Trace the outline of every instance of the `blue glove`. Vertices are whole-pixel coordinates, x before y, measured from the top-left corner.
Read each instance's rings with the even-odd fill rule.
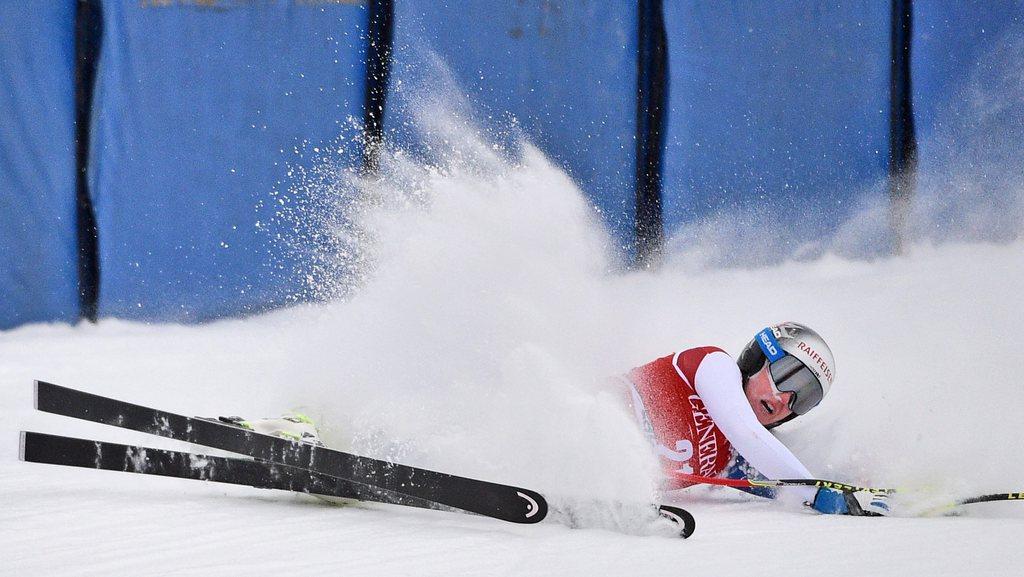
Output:
[[[846,492],[825,488],[820,488],[816,494],[813,503],[808,503],[811,507],[822,513],[829,514],[842,514],[856,516],[884,516],[890,513],[889,495],[881,492],[877,493],[865,490]]]
[[[812,503],[808,504],[814,509],[825,514],[848,514],[849,508],[843,492],[825,488],[819,488]]]

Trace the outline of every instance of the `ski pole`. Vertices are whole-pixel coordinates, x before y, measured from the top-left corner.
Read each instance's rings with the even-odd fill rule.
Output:
[[[768,479],[760,480],[747,478],[743,479],[736,479],[709,477],[679,472],[673,472],[674,476],[683,481],[698,484],[707,484],[725,486],[737,488],[754,488],[792,486],[812,486],[822,488],[827,488],[845,492],[868,491],[874,493],[894,493],[896,489],[861,487],[833,481],[820,479],[788,479],[774,480]]]

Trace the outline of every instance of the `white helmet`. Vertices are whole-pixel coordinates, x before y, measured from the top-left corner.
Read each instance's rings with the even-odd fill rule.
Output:
[[[764,329],[756,334],[743,350],[737,362],[746,383],[748,378],[768,364],[772,380],[779,392],[794,392],[789,407],[795,415],[803,415],[819,404],[829,391],[835,376],[835,364],[832,352],[820,335],[808,327],[797,322],[785,322]]]

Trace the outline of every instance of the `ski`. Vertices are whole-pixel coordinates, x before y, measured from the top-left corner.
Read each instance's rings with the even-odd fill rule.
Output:
[[[22,433],[22,457],[25,461],[209,481],[424,508],[472,513],[516,523],[538,523],[548,515],[548,503],[540,493],[526,489],[463,477],[357,455],[307,443],[266,435],[212,419],[188,417],[41,381],[35,381],[35,407],[40,411],[114,426],[242,455],[247,458],[219,457],[28,432]],[[695,529],[695,518],[681,507],[657,505],[658,513],[678,524],[680,537],[689,537]]]
[[[441,505],[428,501],[299,468],[241,458],[214,456],[68,437],[59,435],[23,431],[21,435],[20,460],[28,462],[143,474],[305,493],[313,495],[342,498],[432,509],[445,509]]]
[[[242,458],[213,456],[42,433],[21,431],[20,460],[27,462],[141,474],[303,493],[317,496],[341,498],[437,510],[453,510],[438,504],[308,470],[273,463]],[[693,534],[696,520],[683,508],[661,504],[657,509],[658,514],[676,523],[681,537],[686,538]],[[571,513],[558,511],[559,515],[568,517],[567,525],[574,526]]]
[[[146,407],[37,380],[35,386],[36,410],[123,428],[243,455],[258,460],[305,470],[350,481],[383,491],[420,499],[448,507],[516,523],[538,523],[547,515],[547,504],[543,496],[532,490],[453,475],[352,454],[336,450],[258,433],[220,422],[184,416],[166,411]]]

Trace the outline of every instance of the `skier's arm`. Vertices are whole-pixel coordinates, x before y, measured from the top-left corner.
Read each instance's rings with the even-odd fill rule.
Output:
[[[775,479],[798,478],[813,478],[812,474],[786,446],[760,424],[742,389],[742,377],[736,364],[725,352],[713,352],[704,357],[696,372],[694,386],[715,423],[741,456],[762,474]],[[796,489],[803,500],[819,512],[832,514],[873,515],[888,514],[887,496],[863,492],[849,494],[824,488],[802,487]]]
[[[725,352],[714,352],[707,355],[701,362],[696,372],[694,386],[716,425],[740,454],[759,471],[770,478],[811,478],[811,473],[787,447],[759,423],[742,389],[742,378],[737,364]]]

